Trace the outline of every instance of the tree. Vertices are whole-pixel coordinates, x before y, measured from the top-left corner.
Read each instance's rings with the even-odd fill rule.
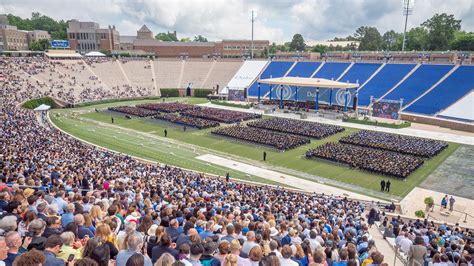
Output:
[[[191,39],[189,38],[182,38],[181,37],[180,42],[191,42]]]
[[[429,42],[429,36],[428,32],[425,28],[421,27],[416,27],[409,30],[406,35],[406,50],[426,51],[430,49]]]
[[[196,36],[195,36],[193,41],[198,42],[208,42],[207,38],[204,37],[200,35]]]
[[[260,57],[265,58],[266,58],[270,55],[269,54],[267,47],[264,47],[264,48],[261,53]]]
[[[461,20],[456,20],[454,15],[449,15],[445,13],[440,14],[436,14],[431,18],[421,24],[428,32],[428,44],[430,50],[445,50],[449,49],[449,44],[454,38],[454,34],[461,29]]]
[[[270,55],[274,55],[277,51],[277,46],[275,42],[273,42],[269,48],[269,53]]]
[[[178,40],[176,34],[168,32],[167,33],[161,32],[163,33],[157,33],[159,34],[155,35],[155,39],[159,40],[164,41],[172,42],[173,41],[177,42]]]
[[[311,52],[313,52],[326,53],[328,50],[328,46],[322,45],[323,44],[318,44],[314,46],[311,50]]]
[[[357,29],[355,34],[354,35],[360,42],[359,46],[359,50],[362,51],[374,51],[381,50],[382,48],[383,40],[382,42],[382,37],[376,27],[362,26]]]
[[[25,30],[29,31],[36,30],[42,30],[46,31],[51,35],[52,39],[67,39],[67,30],[68,24],[63,20],[57,21],[47,16],[41,14],[37,12],[33,12],[31,18],[32,19],[23,19],[17,16],[10,14],[7,16],[9,24],[15,26],[20,30]]]
[[[452,50],[465,51],[474,51],[474,32],[469,32],[459,31],[455,33],[454,38],[450,45]]]
[[[401,38],[399,37],[403,38],[402,34],[398,33],[393,30],[389,30],[391,31],[386,31],[382,37],[383,44],[382,42],[382,47],[384,50],[393,51],[400,50],[401,46],[400,49],[397,45],[397,41]]]
[[[289,47],[290,49],[290,51],[304,51],[306,47],[306,45],[303,36],[300,34],[298,33],[293,36],[293,37]]]
[[[36,41],[32,42],[30,46],[30,50],[35,51],[44,51],[50,48],[50,44],[49,40],[45,39],[43,39]]]

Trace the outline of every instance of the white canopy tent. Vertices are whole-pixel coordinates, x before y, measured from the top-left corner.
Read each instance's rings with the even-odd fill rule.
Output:
[[[280,108],[283,108],[283,94],[284,87],[295,87],[295,100],[297,102],[298,88],[303,88],[310,89],[314,88],[316,96],[315,99],[316,110],[320,109],[319,108],[319,89],[325,89],[330,91],[329,100],[329,105],[332,105],[332,97],[333,91],[343,90],[344,104],[344,112],[346,112],[348,103],[348,95],[350,94],[349,89],[357,89],[359,86],[359,84],[353,83],[348,83],[325,79],[323,78],[312,78],[290,77],[281,77],[277,78],[262,79],[258,80],[258,86],[259,91],[258,100],[260,103],[260,84],[270,84],[270,90],[269,94],[272,95],[272,87],[276,90],[280,89]]]
[[[41,105],[34,109],[34,111],[46,111],[50,109],[52,107],[50,106],[45,104],[41,104]]]
[[[96,51],[92,51],[84,55],[87,57],[105,57],[106,55],[102,53]]]
[[[357,88],[360,84],[351,83],[347,83],[341,82],[320,78],[312,78],[290,77],[278,77],[280,78],[261,79],[257,81],[260,83],[276,85],[282,85],[302,87],[328,88],[334,89]]]

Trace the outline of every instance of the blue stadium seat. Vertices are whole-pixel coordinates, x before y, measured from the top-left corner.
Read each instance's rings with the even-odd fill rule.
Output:
[[[428,115],[434,115],[439,112],[448,107],[460,99],[472,90],[474,89],[474,66],[461,66],[455,71],[440,84],[431,91],[419,99],[403,111]]]
[[[287,76],[294,77],[311,77],[311,76],[321,64],[321,62],[298,62],[295,66],[290,72]]]
[[[372,96],[378,98],[385,94],[389,90],[392,88],[404,77],[417,65],[413,64],[386,64],[366,85],[359,90],[359,105],[363,106],[367,106],[370,102],[370,97]]]
[[[314,77],[320,78],[331,79],[337,80],[337,79],[347,68],[350,64],[351,63],[336,63],[332,62],[330,63],[325,63],[321,69],[316,73]]]
[[[279,77],[283,77],[285,74],[293,64],[293,62],[288,62],[274,61],[269,64],[260,77],[260,79],[264,79],[272,77],[273,78]],[[248,91],[248,95],[250,96],[257,97],[258,95],[258,85],[256,81],[249,87]],[[261,84],[261,88],[260,93],[261,97],[269,92],[270,86],[267,84]]]
[[[362,84],[382,65],[378,63],[355,63],[349,70],[339,81],[344,82],[356,83],[358,80],[359,84]]]
[[[451,65],[428,65],[426,64],[419,67],[416,71],[394,90],[384,97],[384,99],[393,100],[399,100],[403,97],[403,104],[404,106],[408,104],[418,97],[438,81],[454,67]]]

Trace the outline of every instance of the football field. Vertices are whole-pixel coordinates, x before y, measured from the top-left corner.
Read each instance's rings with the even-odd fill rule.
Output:
[[[269,179],[245,174],[245,173],[200,160],[196,157],[206,154],[212,154],[298,177],[319,182],[379,198],[399,200],[419,184],[460,146],[455,143],[449,143],[449,147],[433,158],[426,161],[424,165],[404,180],[375,174],[326,161],[305,159],[304,155],[307,150],[328,142],[336,142],[342,137],[358,131],[358,129],[346,127],[345,131],[321,140],[311,139],[311,143],[294,149],[283,152],[255,144],[217,136],[210,134],[213,129],[198,130],[189,128],[184,132],[182,126],[149,118],[140,118],[126,119],[124,114],[107,111],[108,106],[129,105],[148,102],[157,102],[161,100],[143,100],[141,101],[120,102],[94,105],[81,108],[52,110],[51,119],[59,128],[81,139],[102,147],[134,156],[149,160],[222,176],[229,172],[232,177],[261,183],[285,185]],[[390,193],[379,193],[381,179],[390,179],[392,184]],[[206,99],[192,98],[167,99],[167,101],[182,100],[192,104],[206,103]],[[263,162],[263,151],[267,152],[267,161]],[[163,133],[166,128],[168,135],[166,139]],[[114,124],[110,121],[114,116]]]

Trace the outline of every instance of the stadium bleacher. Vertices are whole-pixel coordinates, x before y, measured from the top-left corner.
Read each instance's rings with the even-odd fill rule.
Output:
[[[423,93],[433,85],[440,79],[450,71],[454,67],[451,65],[421,65],[416,71],[401,84],[393,90],[383,97],[383,99],[394,100],[400,100],[402,97],[404,105],[407,105]]]
[[[392,88],[404,78],[416,65],[414,64],[386,64],[383,69],[382,69],[364,86],[359,88],[359,105],[364,106],[368,106],[370,103],[370,99],[372,95],[375,98],[379,98]]]
[[[317,69],[321,64],[321,62],[298,62],[292,69],[288,74],[287,76],[294,77],[311,77],[312,75]]]
[[[227,85],[233,76],[239,69],[243,63],[242,61],[216,61],[214,66],[209,74],[207,79],[202,87],[205,88],[214,88],[217,84],[221,88]]]
[[[264,79],[272,77],[273,78],[279,77],[283,77],[294,63],[290,62],[272,61],[263,72],[261,76],[256,79]],[[258,85],[256,81],[255,81],[248,90],[248,95],[251,96],[258,97]],[[260,96],[262,97],[267,94],[270,90],[270,86],[267,84],[261,84],[260,92]]]
[[[154,89],[153,78],[149,61],[139,60],[130,60],[122,63],[122,67],[130,82],[132,86],[144,87]]]
[[[96,63],[91,66],[91,69],[109,88],[114,87],[120,87],[126,84],[128,85],[128,81],[126,79],[119,66],[119,62],[113,61],[106,61],[104,62]]]
[[[460,66],[458,69],[432,90],[408,106],[402,111],[427,115],[434,115],[459,100],[473,89],[474,79],[474,67],[470,66]]]
[[[185,61],[182,75],[180,82],[179,88],[186,88],[190,83],[193,88],[202,88],[202,84],[205,82],[205,78],[211,69],[212,65],[213,65],[214,61]]]
[[[474,90],[452,105],[447,108],[438,115],[437,116],[441,118],[457,120],[467,122],[474,122],[474,113],[472,109],[474,105]]]
[[[314,77],[319,78],[321,78],[337,80],[342,73],[350,66],[350,63],[342,63],[326,62],[323,66],[314,76]]]
[[[158,88],[178,88],[179,86],[180,79],[182,69],[183,61],[179,60],[179,61],[175,60],[171,61],[163,60],[153,60],[153,66],[155,74],[156,82]]]
[[[352,66],[344,76],[339,79],[339,81],[344,82],[354,83],[363,84],[379,67],[383,64],[375,63],[357,63]]]

